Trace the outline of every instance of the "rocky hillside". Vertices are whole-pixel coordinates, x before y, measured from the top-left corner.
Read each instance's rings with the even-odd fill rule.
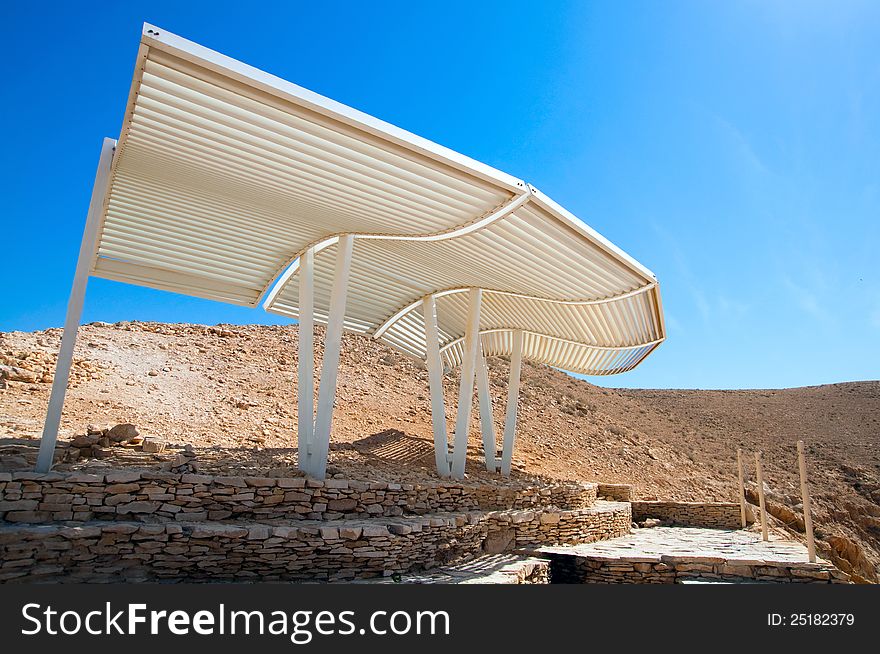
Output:
[[[546,367],[525,364],[523,369],[519,435],[515,454],[516,474],[633,483],[637,497],[733,501],[736,496],[736,447],[747,453],[747,477],[754,479],[753,451],[762,450],[772,514],[797,530],[800,506],[795,443],[800,438],[807,443],[816,525],[823,553],[865,578],[876,580],[880,565],[880,381],[779,390],[731,391],[603,389]],[[121,323],[83,326],[61,431],[66,441],[85,433],[87,424],[134,423],[142,435],[167,443],[167,451],[149,455],[156,465],[167,465],[175,450],[204,468],[263,470],[295,464],[297,334],[294,326],[215,326]],[[427,376],[423,366],[363,337],[345,336],[331,452],[331,471],[379,479],[431,477],[434,473]],[[61,330],[0,333],[0,469],[25,468],[33,458],[49,391]],[[70,449],[60,466],[125,464],[127,450],[96,445],[91,450]],[[502,423],[507,362],[490,360],[497,426]],[[482,475],[477,416],[472,423],[469,475]],[[457,383],[454,372],[446,377],[447,412],[453,416]]]

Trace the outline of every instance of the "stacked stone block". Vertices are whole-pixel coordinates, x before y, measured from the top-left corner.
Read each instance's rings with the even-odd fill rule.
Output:
[[[155,580],[202,581],[230,580],[245,581],[309,580],[330,581],[402,574],[412,570],[422,570],[491,552],[489,544],[501,534],[509,534],[508,544],[501,551],[545,543],[576,544],[622,535],[627,531],[631,519],[628,504],[600,503],[587,509],[472,512],[391,518],[367,518],[338,521],[306,520],[294,524],[167,522],[160,525],[131,521],[96,521],[69,526],[59,523],[36,525],[0,523],[0,581],[146,581]]]
[[[596,484],[558,482],[543,486],[520,482],[508,486],[440,481],[433,484],[400,484],[331,479],[321,481],[304,478],[234,477],[116,469],[106,473],[0,473],[0,581],[81,581],[352,580],[424,570],[490,553],[505,552],[548,544],[579,544],[628,533],[632,513],[628,503],[596,502]]]
[[[0,473],[0,519],[9,522],[41,523],[51,521],[134,520],[160,522],[174,520],[187,522],[229,520],[337,520],[354,517],[390,517],[411,514],[552,507],[571,509],[589,507],[596,498],[596,484],[572,482],[559,482],[540,487],[526,484],[510,486],[468,485],[449,482],[422,485],[331,479],[321,481],[304,478],[232,477],[147,471],[123,470],[100,475],[81,473]]]
[[[611,501],[616,501],[629,502],[632,498],[632,486],[628,484],[597,483],[597,496],[601,499],[605,499]]]
[[[637,522],[650,518],[660,519],[664,525],[674,526],[699,527],[722,529],[738,529],[742,526],[740,505],[736,503],[712,502],[645,501],[631,501],[633,518]],[[753,517],[751,511],[747,511],[747,522],[753,522]]]
[[[816,583],[837,584],[848,583],[847,575],[829,563],[793,563],[727,560],[719,557],[681,556],[642,556],[620,557],[555,553],[550,552],[551,582],[556,583],[650,584],[670,584],[688,581],[704,581],[753,583],[758,582],[787,583]]]

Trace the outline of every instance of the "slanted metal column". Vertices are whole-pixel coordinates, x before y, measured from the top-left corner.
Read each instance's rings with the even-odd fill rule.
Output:
[[[329,319],[326,332],[324,351],[316,413],[309,473],[317,479],[323,479],[326,474],[327,459],[329,450],[329,442],[336,391],[337,377],[349,276],[354,236],[349,234],[340,237],[337,247],[337,258],[330,303]]]
[[[473,397],[475,369],[479,350],[479,327],[482,290],[477,288],[470,288],[469,293],[469,306],[464,345],[455,436],[452,469],[452,477],[463,480],[465,469],[468,433]]]
[[[512,336],[513,340],[510,367],[505,425],[503,439],[501,466],[501,474],[508,477],[511,471],[512,459],[515,438],[520,380],[523,345],[523,331],[515,330]]]
[[[104,204],[110,180],[110,173],[117,140],[105,138],[103,142],[76,268],[71,292],[69,298],[59,353],[35,470],[39,472],[48,472],[52,465],[77,335],[82,313],[87,284],[96,250]]]
[[[314,429],[314,321],[313,308],[314,248],[309,248],[301,256],[299,264],[299,331],[298,360],[298,423],[297,440],[299,469],[309,473]]]
[[[436,312],[436,302],[432,294],[423,298],[422,307],[425,325],[426,349],[426,362],[428,371],[434,439],[435,461],[438,473],[442,477],[449,477],[451,470],[449,456],[447,425],[443,392],[443,366],[439,349],[439,337]]]
[[[476,372],[482,438],[486,470],[495,473],[497,448],[495,435],[493,411],[489,380],[487,362],[480,346]]]

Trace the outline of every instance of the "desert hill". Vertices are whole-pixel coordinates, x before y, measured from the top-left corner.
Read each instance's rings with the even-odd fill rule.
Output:
[[[637,498],[735,501],[737,446],[746,454],[747,478],[754,479],[754,450],[762,449],[771,510],[783,522],[797,522],[800,506],[795,443],[800,438],[807,442],[817,535],[839,564],[875,581],[880,570],[880,381],[870,381],[780,390],[637,390],[600,388],[547,367],[524,364],[514,473],[633,484]],[[213,326],[147,323],[94,324],[81,327],[61,433],[66,441],[85,432],[87,424],[134,423],[142,433],[168,442],[168,453],[190,444],[205,469],[265,470],[295,464],[297,334],[295,326]],[[424,366],[366,338],[348,334],[344,338],[331,451],[331,472],[377,479],[426,478],[434,475],[427,374]],[[60,329],[32,333],[0,332],[0,470],[26,468],[32,462],[48,398]],[[492,358],[490,366],[498,432],[503,418],[507,362]],[[477,412],[473,412],[468,474],[483,477]],[[110,452],[107,460],[65,460],[60,466],[125,464],[126,452]],[[446,375],[447,412],[451,430],[456,403],[456,372]],[[158,466],[167,453],[151,457]]]

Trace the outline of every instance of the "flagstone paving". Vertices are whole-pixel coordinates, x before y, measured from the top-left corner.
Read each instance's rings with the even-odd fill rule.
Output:
[[[359,580],[352,583],[383,584],[401,583],[408,584],[547,584],[549,567],[547,560],[508,553],[504,554],[486,555],[464,562],[430,570],[399,576]]]
[[[849,576],[822,558],[810,563],[807,548],[798,542],[776,537],[764,542],[759,534],[751,531],[679,527],[655,527],[636,530],[625,536],[594,543],[564,547],[542,547],[537,552],[550,559],[550,583],[645,583],[649,584],[730,582],[737,583],[771,582],[776,583],[849,583]]]
[[[777,563],[805,563],[809,561],[807,548],[799,542],[781,539],[771,535],[771,540],[763,542],[759,533],[742,530],[727,530],[679,527],[654,527],[635,530],[626,536],[588,544],[560,547],[541,548],[541,552],[569,553],[597,558],[618,559],[628,562],[653,561],[662,558],[674,559],[680,557],[694,561],[705,558],[707,563],[724,561],[746,564]]]

